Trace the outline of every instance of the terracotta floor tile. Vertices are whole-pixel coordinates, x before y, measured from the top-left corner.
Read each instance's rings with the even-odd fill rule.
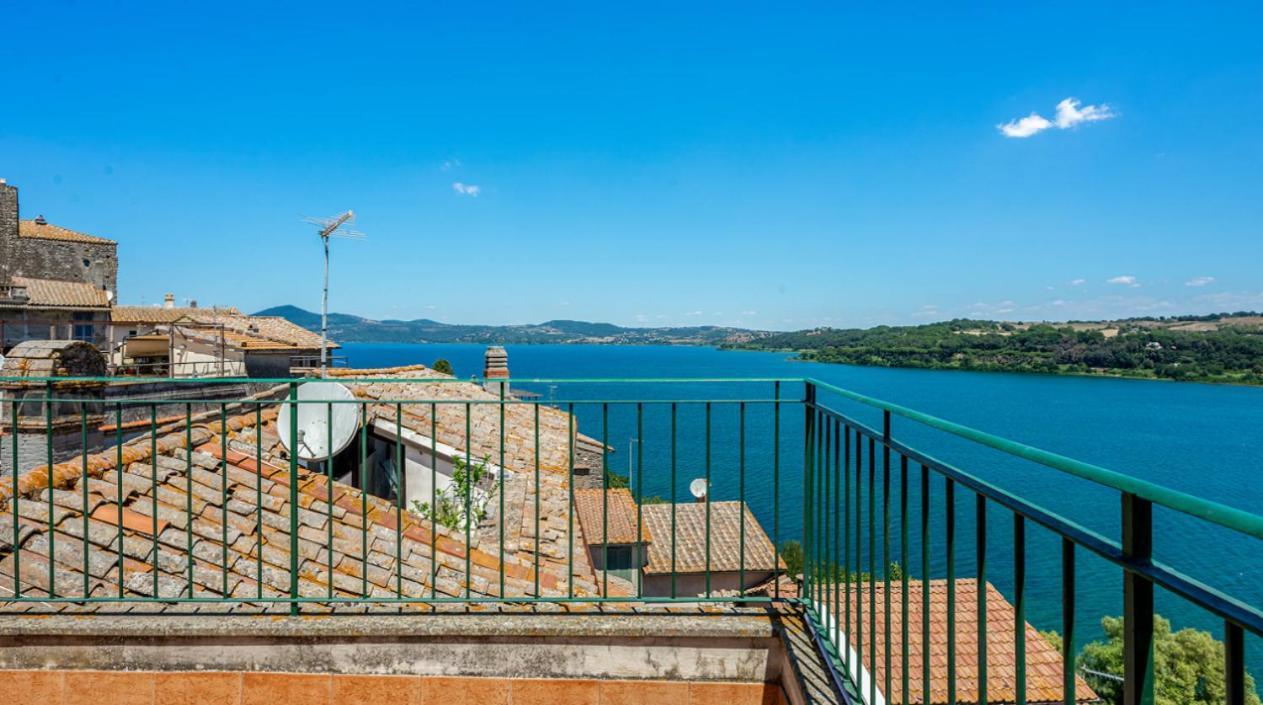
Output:
[[[332,675],[332,704],[337,705],[420,705],[424,702],[420,677],[412,676],[370,675]]]
[[[765,688],[763,683],[690,683],[689,705],[763,705]]]
[[[97,671],[65,671],[61,705],[98,705],[106,702],[112,705],[153,705],[155,688],[155,672]]]
[[[515,679],[511,683],[513,705],[600,705],[600,683],[592,680],[547,679]]]
[[[241,705],[329,705],[331,691],[331,677],[327,674],[269,673],[247,673],[243,675]]]
[[[510,686],[507,680],[487,678],[453,677],[424,677],[422,681],[423,702],[443,705],[459,703],[468,703],[480,705],[505,705],[509,703]]]
[[[155,705],[241,705],[242,677],[241,673],[223,672],[185,672],[158,673],[155,677]]]
[[[57,705],[60,701],[62,690],[62,673],[57,671],[0,670],[0,694],[4,695],[6,701],[15,705]]]
[[[646,681],[602,681],[600,685],[600,705],[650,705],[678,703],[682,705],[688,703],[689,695],[689,684],[684,682]]]

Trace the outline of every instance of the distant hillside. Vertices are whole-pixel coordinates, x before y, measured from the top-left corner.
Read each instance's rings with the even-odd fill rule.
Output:
[[[1263,317],[1253,311],[1230,314],[1055,323],[1029,323],[963,319],[913,326],[882,326],[866,329],[821,328],[766,336],[730,346],[749,349],[798,351],[800,359],[855,365],[1105,375],[1251,384],[1263,384]]]
[[[538,324],[495,326],[448,324],[426,319],[406,320],[375,320],[347,314],[331,313],[329,317],[329,335],[332,340],[339,342],[473,343],[480,344],[581,343],[614,344],[731,345],[747,343],[772,334],[767,332],[716,326],[645,328],[628,328],[612,324],[565,320],[553,320]],[[310,330],[319,331],[320,315],[291,305],[283,305],[260,311],[255,315],[279,316]]]

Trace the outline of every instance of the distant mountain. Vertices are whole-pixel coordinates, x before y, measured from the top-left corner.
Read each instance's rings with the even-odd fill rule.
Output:
[[[374,320],[349,314],[329,313],[329,337],[336,342],[386,342],[506,344],[555,343],[714,345],[738,345],[769,336],[769,332],[717,326],[632,328],[606,323],[565,320],[552,320],[538,324],[496,326],[448,324],[426,319],[406,320]],[[283,305],[259,311],[256,315],[282,317],[299,326],[315,331],[319,331],[320,315],[292,305]]]

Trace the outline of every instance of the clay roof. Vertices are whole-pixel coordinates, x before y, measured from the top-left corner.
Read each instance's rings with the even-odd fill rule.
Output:
[[[110,303],[106,292],[88,283],[13,276],[12,285],[27,287],[28,305],[34,306],[84,308],[108,308]]]
[[[890,584],[890,655],[892,692],[884,693],[888,704],[923,704],[923,685],[926,675],[923,667],[922,612],[922,586],[919,580],[910,580],[908,592],[909,612],[909,689],[906,700],[902,691],[902,587],[896,580]],[[986,583],[987,658],[987,696],[989,703],[1015,702],[1014,608],[992,584]],[[978,636],[977,580],[958,579],[955,591],[956,645],[956,701],[974,703],[978,698]],[[885,584],[875,583],[876,602],[871,601],[868,582],[853,584],[860,589],[840,598],[835,605],[850,602],[851,620],[856,620],[857,608],[862,604],[864,640],[862,658],[875,675],[879,690],[884,690],[886,679]],[[1060,652],[1028,623],[1025,627],[1027,675],[1027,703],[1061,703],[1063,670]],[[931,698],[929,705],[947,702],[948,645],[946,636],[947,580],[930,580],[929,584],[931,636],[929,647]],[[1099,698],[1081,677],[1076,677],[1076,702],[1099,702]],[[876,643],[875,670],[870,662],[870,645]],[[840,615],[843,631],[847,630],[844,610]],[[875,616],[876,632],[871,631],[870,617]],[[851,647],[856,649],[856,635],[850,634]]]
[[[115,241],[90,235],[48,223],[42,223],[36,220],[20,220],[18,233],[19,237],[87,243],[116,245]]]
[[[174,308],[131,306],[117,306],[112,309],[111,318],[117,324],[159,325],[164,324],[188,324],[189,328],[202,327],[207,336],[218,337],[220,327],[224,330],[227,341],[242,348],[261,349],[307,349],[319,351],[320,345],[320,336],[281,317],[244,315],[234,308]],[[329,342],[330,349],[340,347],[335,343]]]
[[[628,488],[616,488],[605,490],[594,488],[575,489],[574,496],[575,513],[589,544],[637,544],[637,506]],[[648,527],[642,524],[641,541],[646,542],[652,540]]]
[[[82,595],[86,579],[89,595],[116,595],[120,581],[127,596],[177,596],[191,593],[199,598],[227,595],[240,598],[289,594],[290,516],[298,511],[298,589],[304,596],[393,597],[398,589],[407,598],[444,597],[498,597],[502,565],[506,597],[533,596],[537,577],[542,596],[595,596],[599,590],[577,526],[574,538],[567,535],[567,477],[552,470],[526,473],[516,449],[504,464],[516,473],[505,481],[505,516],[495,512],[480,524],[467,545],[462,531],[454,531],[337,481],[299,469],[297,509],[289,505],[290,473],[275,434],[276,406],[263,410],[259,427],[252,412],[221,420],[216,416],[159,430],[156,438],[146,434],[122,446],[54,465],[32,469],[20,475],[16,552],[10,487],[0,488],[0,540],[0,594],[12,589],[17,555],[25,594],[47,595],[51,523],[55,528],[55,575],[57,595]],[[350,385],[366,403],[370,423],[393,422],[395,406],[371,403],[374,395],[388,393],[391,399],[428,399],[428,384],[406,385]],[[482,388],[467,382],[443,384],[448,395],[481,398]],[[406,430],[429,436],[429,418],[409,413],[402,419]],[[499,430],[479,423],[473,433],[473,447],[482,448]],[[449,414],[438,413],[440,442],[456,438]],[[269,609],[266,603],[207,606],[198,609]],[[168,610],[192,608],[155,602],[145,608]],[[541,509],[537,533],[534,512],[536,491]],[[503,519],[505,539],[502,551],[498,540]],[[541,434],[551,445],[556,434]],[[465,574],[466,556],[473,574]]]
[[[221,312],[207,312],[203,309],[203,313],[192,317],[197,321],[223,325],[226,328],[245,334],[272,340],[299,348],[320,350],[320,335],[295,324],[280,316],[251,316]],[[334,343],[329,343],[331,348],[339,347]]]
[[[645,504],[641,509],[645,525],[655,539],[649,546],[649,560],[644,569],[645,574],[669,574],[672,570],[672,536],[675,544],[674,568],[677,573],[703,573],[707,571],[707,503]],[[709,505],[710,539],[709,571],[714,572],[738,571],[742,567],[740,549],[742,518],[745,525],[745,552],[744,569],[748,571],[768,571],[785,568],[784,562],[776,563],[773,544],[745,503],[736,501],[711,501]],[[672,531],[672,507],[675,511],[675,532]]]
[[[186,316],[194,316],[200,314],[216,314],[239,315],[239,311],[235,308],[215,308],[209,309],[184,307],[166,308],[159,306],[115,306],[112,310],[112,320],[116,323],[170,323]]]

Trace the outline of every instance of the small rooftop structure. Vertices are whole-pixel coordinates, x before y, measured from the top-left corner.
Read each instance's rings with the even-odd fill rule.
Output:
[[[29,378],[52,377],[103,377],[106,373],[105,359],[95,347],[86,342],[70,340],[28,340],[15,345],[4,357],[3,364],[0,368],[0,377],[25,377]],[[32,382],[42,386],[43,381]]]
[[[652,538],[647,526],[642,526],[640,537],[637,537],[637,505],[628,488],[614,488],[607,491],[594,488],[583,488],[574,490],[575,513],[590,544],[617,545],[628,545],[638,543],[648,543]]]
[[[652,536],[671,536],[673,509],[677,547],[674,566],[677,573],[703,573],[707,570],[706,553],[708,503],[710,526],[710,557],[709,568],[712,572],[737,571],[742,567],[740,550],[742,518],[745,524],[745,571],[760,571],[785,570],[784,562],[776,563],[772,542],[745,503],[737,501],[714,501],[707,502],[645,504],[641,509],[644,521]],[[649,574],[670,574],[673,565],[669,541],[651,546],[645,572]]]

